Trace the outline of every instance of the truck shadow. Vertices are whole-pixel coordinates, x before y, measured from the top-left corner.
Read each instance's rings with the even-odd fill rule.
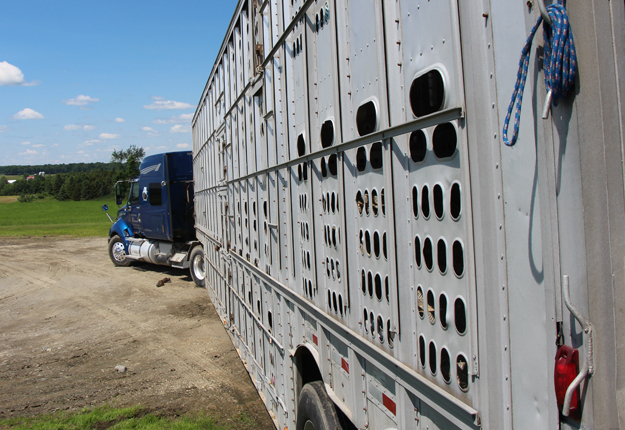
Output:
[[[152,273],[159,279],[170,276],[178,278],[184,281],[195,283],[191,277],[188,269],[181,269],[168,266],[160,265],[156,265],[144,262],[138,261],[133,262],[129,266],[134,270],[148,273]]]

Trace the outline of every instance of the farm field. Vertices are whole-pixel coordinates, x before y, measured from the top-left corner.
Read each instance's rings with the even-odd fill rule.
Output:
[[[53,236],[71,236],[76,237],[107,236],[111,223],[101,209],[102,204],[108,204],[110,208],[110,213],[114,218],[117,206],[112,195],[97,199],[85,201],[59,201],[52,198],[36,199],[29,203],[21,203],[17,201],[17,196],[0,196],[0,237]]]

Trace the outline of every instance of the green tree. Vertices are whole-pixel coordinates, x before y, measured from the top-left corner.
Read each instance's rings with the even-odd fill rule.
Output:
[[[138,167],[145,156],[145,150],[142,148],[131,144],[128,149],[124,150],[122,149],[118,151],[114,150],[111,156],[111,163],[118,163],[120,170],[125,170],[124,174],[127,176],[123,179],[127,179],[130,177],[139,175],[139,171]]]

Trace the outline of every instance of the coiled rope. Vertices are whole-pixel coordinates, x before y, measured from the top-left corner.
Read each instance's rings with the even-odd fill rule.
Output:
[[[556,107],[559,99],[565,96],[575,81],[577,70],[577,61],[573,37],[564,5],[561,2],[547,6],[546,10],[552,22],[552,26],[547,24],[543,25],[544,45],[544,57],[543,64],[545,83],[548,92],[546,108],[551,103]],[[539,26],[543,21],[542,15],[533,27],[522,51],[514,90],[506,116],[503,129],[503,141],[508,146],[515,145],[518,135],[523,94],[528,71],[530,52],[532,41]],[[514,125],[512,138],[508,140],[508,131],[510,119],[516,100],[516,105]]]

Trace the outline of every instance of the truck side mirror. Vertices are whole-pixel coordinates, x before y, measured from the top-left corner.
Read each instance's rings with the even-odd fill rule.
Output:
[[[108,205],[104,204],[106,205],[102,205],[102,209],[103,211],[107,211],[108,209]]]
[[[116,183],[115,186],[115,195],[116,203],[119,207],[122,203],[121,189],[121,185],[120,183]]]

